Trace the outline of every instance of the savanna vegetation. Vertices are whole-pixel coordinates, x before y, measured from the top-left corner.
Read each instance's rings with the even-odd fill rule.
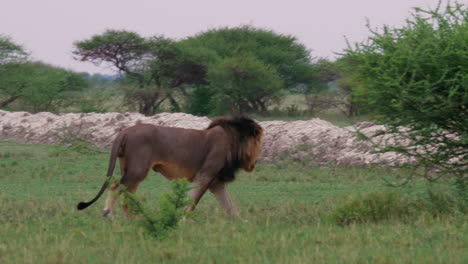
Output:
[[[2,141],[0,145],[0,203],[0,263],[143,263],[152,262],[175,263],[395,263],[465,263],[467,259],[468,221],[462,202],[453,190],[452,180],[431,183],[417,179],[400,189],[386,185],[382,178],[405,177],[411,172],[380,167],[362,168],[357,167],[321,166],[311,163],[295,163],[289,159],[279,160],[274,164],[260,164],[252,174],[241,173],[228,188],[241,213],[241,220],[233,220],[226,217],[211,194],[205,196],[193,214],[161,236],[153,236],[142,217],[127,220],[119,206],[112,219],[103,219],[101,215],[104,199],[84,211],[76,211],[76,202],[94,196],[105,178],[108,156],[91,152],[81,153],[62,146],[31,145]],[[146,211],[157,216],[168,215],[161,204],[161,193],[171,194],[171,184],[160,175],[150,173],[139,189],[137,198],[145,205]]]
[[[248,114],[262,120],[278,119],[291,120],[318,116],[340,125],[348,125],[358,120],[367,120],[386,125],[388,129],[368,138],[358,133],[359,139],[372,141],[379,152],[396,151],[411,157],[415,162],[396,168],[382,166],[364,168],[309,162],[296,163],[284,155],[271,164],[260,164],[252,175],[242,174],[229,188],[241,211],[242,219],[237,221],[224,217],[213,198],[207,195],[193,215],[184,215],[178,208],[183,207],[185,184],[172,185],[160,176],[149,175],[136,196],[125,199],[140,216],[133,220],[123,218],[121,210],[111,221],[100,218],[102,203],[78,214],[75,207],[77,201],[94,195],[104,179],[108,156],[84,149],[61,146],[27,145],[0,140],[0,263],[82,263],[135,262],[216,263],[466,263],[468,259],[468,174],[468,7],[457,1],[428,10],[416,8],[402,27],[368,26],[372,37],[361,43],[350,43],[334,61],[315,57],[295,37],[249,26],[211,29],[180,40],[160,36],[144,37],[126,30],[111,30],[75,42],[73,53],[77,59],[115,69],[116,76],[94,75],[74,72],[30,59],[27,50],[6,36],[0,36],[0,108],[8,110],[70,112],[137,111],[148,116],[164,111],[181,111],[198,115]],[[384,133],[393,134],[394,145],[388,145],[373,140]]]

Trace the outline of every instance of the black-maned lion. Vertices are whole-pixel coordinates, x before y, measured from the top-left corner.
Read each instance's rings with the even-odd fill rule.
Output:
[[[201,130],[165,127],[146,124],[138,124],[119,133],[113,144],[107,174],[107,179],[94,199],[89,202],[80,202],[77,206],[78,210],[84,209],[96,201],[103,193],[109,184],[118,157],[122,174],[120,181],[129,192],[135,192],[140,182],[144,180],[150,168],[160,173],[170,180],[178,178],[186,178],[197,186],[188,193],[193,200],[194,204],[186,208],[187,212],[193,210],[206,191],[210,190],[215,196],[218,202],[228,215],[238,216],[238,211],[229,197],[226,188],[226,183],[234,180],[235,174],[240,168],[250,173],[254,168],[261,150],[261,143],[263,132],[262,127],[253,120],[245,117],[237,117],[235,118],[222,118],[212,121],[206,130]],[[104,217],[112,214],[112,209],[119,192],[117,184],[111,184],[103,213]]]

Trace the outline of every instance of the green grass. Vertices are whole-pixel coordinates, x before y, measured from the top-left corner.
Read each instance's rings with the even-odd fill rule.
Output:
[[[415,180],[403,188],[392,188],[385,185],[381,178],[397,173],[387,168],[367,168],[294,164],[284,161],[277,164],[260,164],[252,174],[240,173],[237,180],[229,186],[229,191],[239,207],[242,219],[236,221],[225,217],[210,193],[203,198],[193,216],[182,222],[163,239],[154,239],[133,220],[125,218],[121,209],[116,207],[115,216],[110,220],[101,218],[104,197],[84,211],[76,211],[77,202],[93,198],[104,181],[108,159],[107,155],[79,154],[64,147],[22,144],[0,141],[0,263],[371,263],[468,263],[468,215],[452,210],[438,213],[422,205],[408,213],[375,221],[352,222],[345,225],[339,224],[334,218],[338,211],[348,213],[357,201],[387,193],[404,201],[426,201],[427,188],[425,182]],[[160,193],[169,191],[169,182],[154,173],[150,173],[137,192],[148,208],[155,210]],[[432,186],[439,191],[450,189],[449,181],[443,181]]]

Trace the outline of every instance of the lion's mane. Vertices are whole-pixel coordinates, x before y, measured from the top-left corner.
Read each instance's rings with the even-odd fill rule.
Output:
[[[228,151],[227,159],[225,164],[217,176],[220,181],[225,182],[232,182],[235,178],[235,174],[240,168],[253,165],[252,163],[261,149],[261,138],[264,130],[252,119],[244,117],[236,117],[234,118],[220,118],[211,122],[207,129],[208,130],[218,126],[223,128],[229,139],[230,148]]]

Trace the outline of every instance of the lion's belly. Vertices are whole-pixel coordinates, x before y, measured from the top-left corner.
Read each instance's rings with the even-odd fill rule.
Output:
[[[160,162],[162,163],[157,163],[153,165],[153,169],[158,172],[160,173],[168,179],[171,180],[179,178],[185,178],[189,179],[189,180],[193,178],[196,172],[193,170],[180,166],[179,164],[166,162]]]

